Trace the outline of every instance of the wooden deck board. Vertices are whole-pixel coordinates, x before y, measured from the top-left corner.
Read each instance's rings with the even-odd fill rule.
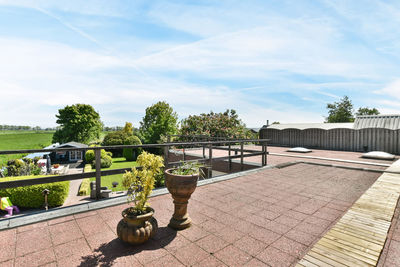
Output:
[[[394,213],[400,194],[400,174],[387,173],[383,173],[377,180],[353,205],[346,213],[308,252],[299,262],[297,266],[321,266],[325,267],[330,266],[376,266],[384,246]],[[400,172],[400,159],[390,166],[387,170]]]

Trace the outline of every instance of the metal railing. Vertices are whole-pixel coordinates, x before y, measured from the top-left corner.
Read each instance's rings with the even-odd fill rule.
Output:
[[[0,177],[0,189],[20,187],[24,186],[75,180],[86,178],[96,178],[96,198],[101,199],[101,177],[106,176],[125,173],[125,171],[131,170],[131,168],[124,168],[108,170],[101,170],[100,162],[101,156],[101,149],[120,149],[129,148],[133,149],[142,148],[164,148],[164,162],[165,168],[182,163],[180,162],[170,162],[168,160],[170,149],[174,147],[197,146],[203,148],[203,158],[194,161],[206,162],[212,170],[213,162],[224,160],[228,160],[230,170],[232,163],[232,159],[240,158],[241,170],[243,170],[243,162],[245,157],[249,157],[262,155],[261,166],[267,165],[267,143],[270,139],[243,139],[239,140],[228,140],[214,141],[192,142],[171,142],[160,144],[126,145],[107,146],[80,148],[64,148],[42,149],[10,150],[0,151],[0,155],[9,154],[19,154],[41,152],[50,152],[69,151],[73,150],[86,152],[88,150],[94,150],[95,154],[95,172],[91,172],[75,174],[70,174],[54,176],[43,176],[36,178],[20,180],[8,181],[2,182]],[[244,149],[244,143],[258,143],[262,145],[262,151],[256,150]],[[213,149],[228,150],[228,156],[220,157],[216,158],[212,156]],[[205,151],[207,147],[209,150],[209,154],[206,158]],[[241,148],[235,148],[231,145],[239,145]],[[183,149],[183,161],[185,161],[185,152]],[[231,155],[231,152],[235,152],[236,155]],[[236,153],[240,151],[240,156]]]

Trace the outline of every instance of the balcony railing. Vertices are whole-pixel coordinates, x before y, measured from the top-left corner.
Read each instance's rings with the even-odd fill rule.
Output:
[[[86,152],[88,150],[95,150],[95,172],[89,172],[85,173],[61,175],[55,176],[43,176],[36,178],[1,182],[0,177],[0,189],[20,187],[24,186],[42,184],[96,177],[96,198],[101,199],[101,177],[110,175],[121,174],[131,170],[131,168],[124,168],[108,170],[101,170],[100,162],[101,154],[101,149],[119,149],[130,148],[134,149],[139,148],[164,148],[164,162],[165,168],[179,165],[182,161],[168,162],[170,148],[178,147],[183,148],[182,154],[184,162],[191,161],[197,161],[206,163],[209,168],[212,169],[213,162],[228,160],[230,170],[232,165],[232,159],[240,159],[241,170],[243,170],[244,158],[246,157],[261,156],[261,166],[267,165],[267,143],[269,139],[240,139],[236,140],[203,141],[193,142],[171,142],[160,144],[126,145],[108,146],[81,148],[65,148],[43,149],[11,150],[0,151],[0,155],[9,154],[19,154],[41,152],[56,152],[73,150]],[[186,160],[185,147],[203,147],[203,154],[202,158],[195,160]],[[213,157],[213,149],[225,150],[228,151],[228,156],[220,157]],[[244,144],[248,143],[257,143],[261,145],[261,150],[244,149]],[[208,147],[208,157],[205,156],[205,151]],[[233,151],[236,155],[231,155]]]

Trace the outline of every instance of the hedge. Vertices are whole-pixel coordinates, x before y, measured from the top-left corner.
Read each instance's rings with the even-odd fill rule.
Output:
[[[12,203],[18,207],[33,208],[42,208],[44,204],[44,197],[41,192],[45,189],[49,189],[48,202],[49,207],[62,206],[67,197],[69,192],[69,181],[64,181],[62,182],[57,182],[45,184],[34,185],[14,188],[0,189],[0,197],[9,197]],[[23,177],[13,177],[1,178],[0,182],[10,181],[17,180],[32,179],[32,176],[27,176]]]
[[[79,196],[83,196],[91,194],[90,193],[90,179],[88,178],[86,178],[82,180],[78,193]],[[84,173],[91,172],[92,170],[92,166],[90,164],[86,164],[84,168]]]

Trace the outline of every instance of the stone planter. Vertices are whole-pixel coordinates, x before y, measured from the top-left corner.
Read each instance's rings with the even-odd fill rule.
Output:
[[[173,169],[169,169],[165,171],[165,180],[168,190],[171,194],[174,201],[174,213],[172,217],[168,226],[174,229],[179,230],[185,229],[191,226],[191,220],[187,212],[188,201],[191,195],[195,190],[197,186],[197,182],[200,174],[192,175],[180,175],[170,174]]]
[[[147,213],[142,215],[136,216],[127,213],[128,208],[122,211],[122,215],[123,219],[121,219],[117,226],[117,234],[120,240],[130,244],[135,245],[141,244],[147,241],[150,237],[154,236],[158,228],[157,220],[153,217],[154,211],[152,208],[148,207],[147,209]]]

